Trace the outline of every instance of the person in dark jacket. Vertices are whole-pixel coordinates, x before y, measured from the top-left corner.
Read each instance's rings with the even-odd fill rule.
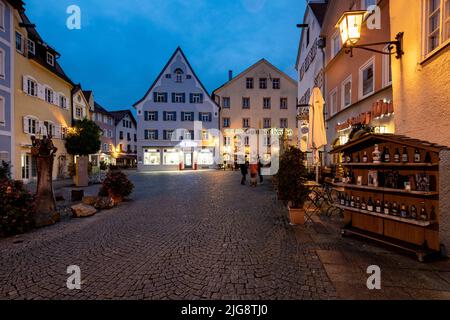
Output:
[[[263,166],[261,162],[261,160],[258,156],[258,175],[260,180],[260,184],[262,184],[264,180],[262,174],[262,166]]]
[[[246,177],[248,173],[248,162],[246,162],[241,164],[240,165],[240,169],[242,177],[241,181],[241,185],[245,185],[246,183]]]

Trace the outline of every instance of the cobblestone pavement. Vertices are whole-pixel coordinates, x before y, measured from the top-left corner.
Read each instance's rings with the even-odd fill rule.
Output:
[[[268,183],[254,188],[239,185],[239,174],[230,172],[210,171],[204,172],[129,174],[136,187],[131,201],[87,219],[73,219],[17,237],[0,240],[0,299],[334,299],[336,292],[313,244],[311,236],[307,242],[299,243],[299,234],[309,235],[288,225],[286,210],[279,205]],[[71,265],[79,265],[82,275],[82,290],[71,291],[66,288],[67,268]],[[330,247],[331,243],[324,243],[319,246]]]

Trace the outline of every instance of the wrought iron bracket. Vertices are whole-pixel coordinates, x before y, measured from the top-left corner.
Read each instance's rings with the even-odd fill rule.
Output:
[[[395,54],[397,59],[400,59],[404,55],[403,46],[403,37],[405,33],[401,32],[397,34],[395,41],[383,42],[369,44],[357,45],[345,45],[344,48],[346,54],[350,54],[350,57],[353,57],[353,49],[360,49],[369,51],[381,54],[390,55]],[[388,45],[388,52],[374,49],[369,47],[378,46],[380,45]],[[395,52],[392,50],[395,49]]]

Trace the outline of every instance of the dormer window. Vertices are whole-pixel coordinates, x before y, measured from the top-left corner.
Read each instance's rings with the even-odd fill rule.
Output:
[[[181,83],[183,80],[183,71],[181,69],[177,69],[176,71],[175,69],[175,73],[176,81],[177,83]]]
[[[47,52],[47,63],[52,66],[54,66],[54,55],[50,54],[52,53]]]
[[[28,53],[35,55],[35,42],[32,40],[28,39],[27,41],[28,47]]]

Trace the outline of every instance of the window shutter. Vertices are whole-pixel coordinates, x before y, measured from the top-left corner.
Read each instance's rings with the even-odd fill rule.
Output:
[[[202,121],[202,114],[203,113],[199,112],[199,121]]]
[[[195,117],[195,113],[193,112],[191,112],[191,121],[194,121]]]
[[[148,111],[145,111],[144,114],[144,120],[147,121],[148,121],[149,117],[148,116]]]
[[[190,130],[189,133],[190,131],[190,136],[191,140],[194,140],[195,138],[194,134],[194,130]]]
[[[163,140],[166,140],[167,131],[165,130],[163,130]]]
[[[53,104],[58,106],[59,104],[59,93],[54,92],[53,99]]]
[[[177,112],[173,112],[174,116],[174,121],[177,121]]]
[[[153,101],[156,102],[157,102],[157,92],[153,92]]]
[[[159,136],[158,138],[159,131],[157,130],[155,130],[155,140],[159,140]]]
[[[168,93],[164,93],[164,102],[167,103],[168,101]]]
[[[29,119],[28,117],[24,117],[23,120],[23,125],[24,133],[28,134],[29,132]]]
[[[23,92],[27,94],[28,94],[28,78],[25,76],[23,76]]]
[[[208,121],[211,122],[212,122],[212,113],[210,113],[212,112],[208,113]]]
[[[63,138],[62,137],[61,132],[61,125],[56,125],[55,128],[54,138],[59,139]]]
[[[176,102],[175,101],[175,93],[172,93],[172,103]]]
[[[185,103],[186,101],[186,95],[184,92],[182,95],[182,102]]]
[[[181,112],[181,121],[184,122],[185,120],[184,121],[185,117],[185,112]]]
[[[167,121],[167,113],[165,110],[163,113],[163,121]]]
[[[149,136],[149,134],[148,130],[144,130],[144,139],[147,140],[148,140]]]
[[[47,128],[45,126],[43,121],[40,121],[38,122],[39,126],[39,132],[42,136],[43,135],[47,136]]]
[[[193,95],[194,94],[190,93],[190,103],[192,104],[194,102],[193,99]]]
[[[158,117],[159,113],[157,110],[155,113],[154,111],[155,117],[155,121],[158,121]]]
[[[40,99],[45,100],[45,91],[44,87],[40,84],[37,85],[38,96]]]
[[[200,103],[203,103],[204,95],[202,94],[200,94]]]

